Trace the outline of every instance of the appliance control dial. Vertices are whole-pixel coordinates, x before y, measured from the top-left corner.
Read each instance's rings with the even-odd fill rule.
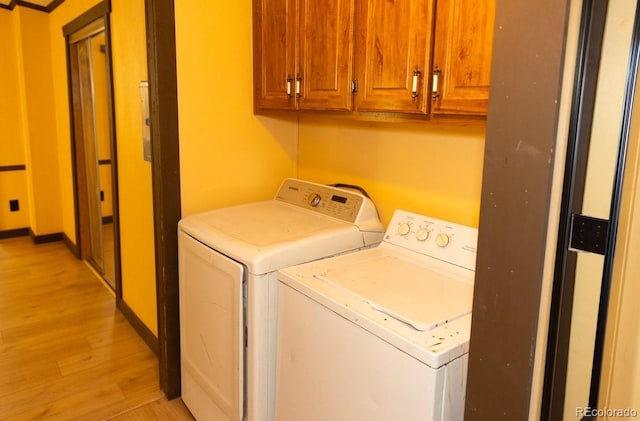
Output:
[[[308,201],[309,205],[313,207],[317,207],[320,203],[322,199],[321,195],[317,193],[312,193],[309,197]]]
[[[416,239],[419,241],[426,241],[429,237],[430,233],[427,228],[420,228],[416,233]]]
[[[400,224],[399,228],[398,229],[398,234],[401,236],[407,236],[410,232],[410,228],[411,228],[409,223],[403,222],[405,223]]]
[[[451,239],[449,235],[445,233],[439,233],[436,237],[435,241],[437,246],[442,248],[447,247],[450,243]]]

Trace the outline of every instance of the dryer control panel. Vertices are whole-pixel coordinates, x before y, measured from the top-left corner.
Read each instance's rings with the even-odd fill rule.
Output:
[[[401,210],[396,210],[384,236],[384,241],[463,268],[475,271],[475,266],[477,250],[477,229],[459,224]]]
[[[275,199],[338,219],[352,223],[360,224],[372,219],[378,220],[376,209],[371,200],[358,192],[310,182],[297,179],[286,179],[282,184]]]

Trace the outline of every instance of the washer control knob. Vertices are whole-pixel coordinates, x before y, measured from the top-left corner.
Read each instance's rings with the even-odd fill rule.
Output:
[[[439,233],[435,239],[436,245],[442,248],[447,247],[450,243],[451,238],[448,234],[444,233]]]
[[[400,225],[398,228],[398,234],[403,237],[409,234],[410,230],[410,224],[405,222],[405,223],[400,224]]]
[[[308,201],[309,205],[313,207],[317,207],[320,203],[322,198],[319,193],[314,193],[310,195]]]
[[[430,232],[425,228],[420,228],[416,233],[416,239],[419,241],[425,241],[429,238]]]

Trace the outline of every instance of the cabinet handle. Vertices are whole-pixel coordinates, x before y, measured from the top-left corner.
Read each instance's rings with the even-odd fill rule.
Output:
[[[441,70],[439,69],[437,65],[434,68],[432,83],[432,100],[434,101],[439,97],[438,88],[438,83],[439,75],[441,74]]]
[[[296,98],[301,98],[301,85],[302,77],[298,74],[295,81],[295,88]]]
[[[290,75],[287,75],[286,82],[286,92],[288,97],[291,98],[292,96],[292,86],[291,86],[293,79]]]
[[[413,73],[412,85],[412,89],[411,98],[412,102],[415,102],[418,96],[418,91],[419,77],[421,73],[417,66],[416,66]]]

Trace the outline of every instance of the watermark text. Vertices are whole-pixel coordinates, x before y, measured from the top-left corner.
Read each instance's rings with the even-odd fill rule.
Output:
[[[595,417],[628,418],[634,418],[638,417],[638,410],[633,408],[602,408],[580,407],[576,407],[576,416],[581,418],[584,417]]]

